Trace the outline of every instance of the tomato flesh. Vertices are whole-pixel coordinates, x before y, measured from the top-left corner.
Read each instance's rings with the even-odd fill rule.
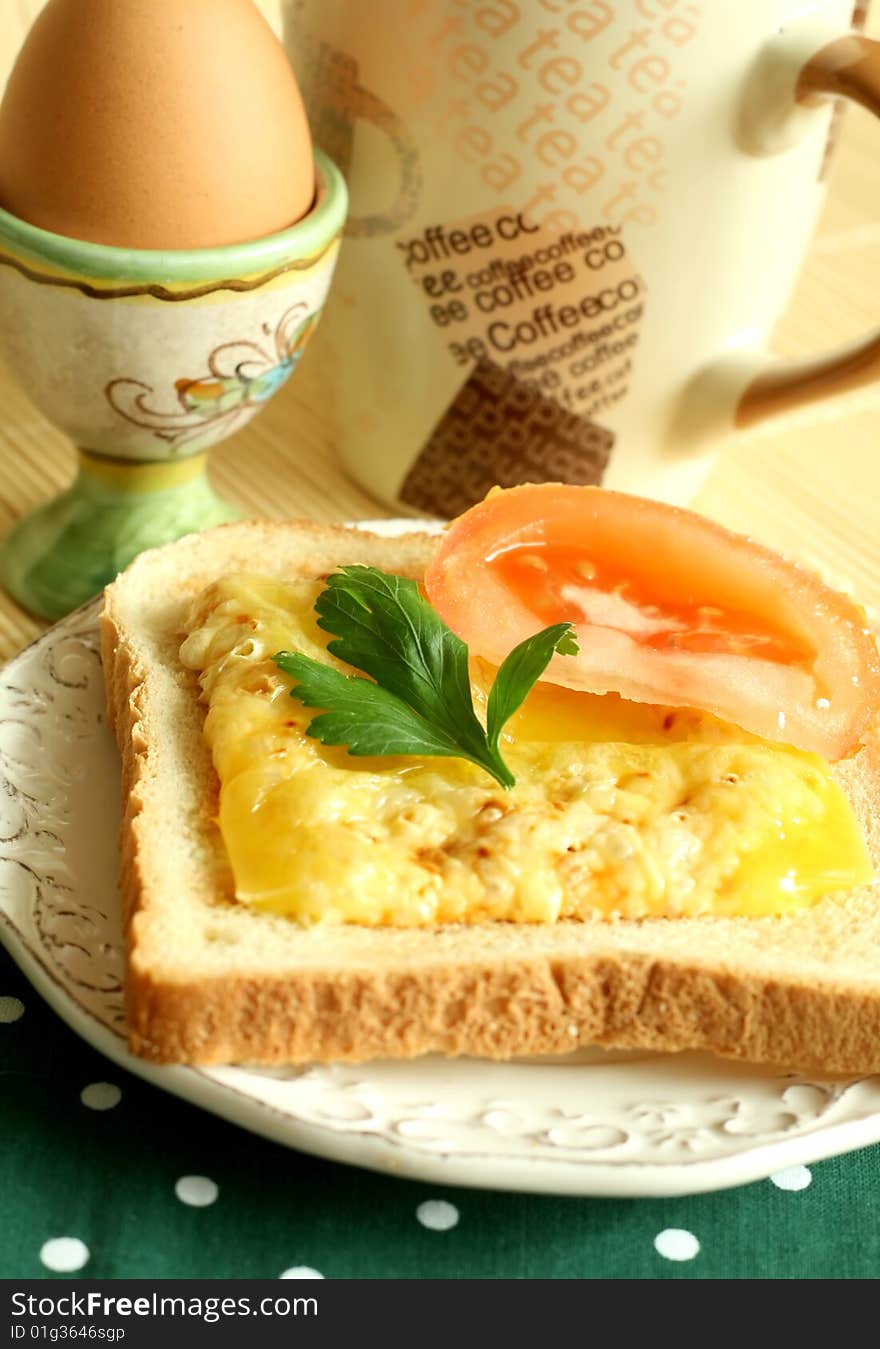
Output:
[[[804,569],[690,511],[603,489],[541,484],[498,491],[451,524],[425,577],[426,591],[434,606],[476,654],[497,665],[521,639],[558,620],[573,622],[580,640],[579,656],[555,656],[545,676],[550,682],[595,693],[615,692],[630,700],[702,709],[765,738],[787,742],[834,760],[854,751],[880,703],[880,671],[876,643],[858,606]]]
[[[642,620],[629,632],[634,643],[659,651],[673,649],[711,653],[746,654],[787,665],[805,664],[816,654],[803,640],[774,626],[771,622],[727,606],[702,604],[688,600],[659,603],[641,579],[624,576],[619,567],[590,557],[585,547],[523,542],[485,560],[507,589],[516,594],[545,626],[562,620],[578,624],[586,618],[583,596],[587,585],[590,591],[619,597]]]

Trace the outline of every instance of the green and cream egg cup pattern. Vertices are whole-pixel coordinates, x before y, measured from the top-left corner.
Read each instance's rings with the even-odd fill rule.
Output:
[[[316,153],[317,193],[310,214],[286,231],[237,246],[180,252],[118,249],[74,240],[38,229],[0,210],[0,352],[34,403],[75,442],[80,460],[73,487],[17,522],[0,550],[0,579],[16,600],[34,613],[54,620],[94,595],[141,551],[235,517],[237,512],[211,489],[206,472],[207,450],[246,424],[290,377],[314,329],[330,286],[347,210],[347,192],[341,174],[325,156]]]

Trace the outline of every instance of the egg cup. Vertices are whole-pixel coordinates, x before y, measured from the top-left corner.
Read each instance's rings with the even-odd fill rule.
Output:
[[[35,228],[0,209],[0,351],[34,403],[76,443],[79,457],[78,475],[70,489],[17,522],[0,550],[0,580],[20,605],[46,618],[55,620],[95,594],[141,551],[236,517],[239,513],[212,490],[206,472],[207,450],[245,425],[291,376],[315,327],[329,288],[348,206],[343,177],[328,158],[316,152],[317,192],[311,212],[286,231],[240,245],[187,251],[127,250],[79,241]]]

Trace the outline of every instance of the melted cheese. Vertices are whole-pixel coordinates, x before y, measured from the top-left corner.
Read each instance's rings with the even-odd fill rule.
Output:
[[[181,652],[184,664],[198,672],[207,709],[205,732],[220,783],[219,825],[241,902],[305,921],[407,926],[491,920],[531,922],[612,917],[782,913],[873,877],[857,821],[827,765],[816,756],[765,743],[707,716],[538,685],[509,724],[503,752],[518,782],[505,793],[483,771],[460,759],[354,758],[343,748],[325,747],[304,733],[316,713],[289,696],[290,682],[270,659],[280,649],[296,650],[335,665],[313,612],[318,583],[282,584],[267,578],[237,575],[210,586],[195,604]],[[476,663],[472,676],[478,708],[493,674]]]

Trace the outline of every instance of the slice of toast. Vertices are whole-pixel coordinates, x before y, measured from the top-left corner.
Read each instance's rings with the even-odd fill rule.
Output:
[[[283,578],[320,577],[348,562],[419,577],[436,542],[424,533],[386,539],[340,526],[246,523],[227,526],[141,556],[106,592],[102,623],[102,647],[110,717],[122,754],[121,890],[127,939],[127,998],[131,1049],[157,1062],[276,1064],[439,1053],[502,1057],[566,1052],[585,1044],[664,1051],[703,1049],[738,1058],[834,1073],[880,1071],[880,885],[860,887],[784,917],[459,925],[414,929],[298,925],[283,917],[254,911],[235,901],[222,842],[213,818],[218,783],[203,735],[197,680],[178,658],[184,618],[192,598],[220,576],[246,571]],[[876,859],[880,856],[880,752],[873,741],[837,769]]]

